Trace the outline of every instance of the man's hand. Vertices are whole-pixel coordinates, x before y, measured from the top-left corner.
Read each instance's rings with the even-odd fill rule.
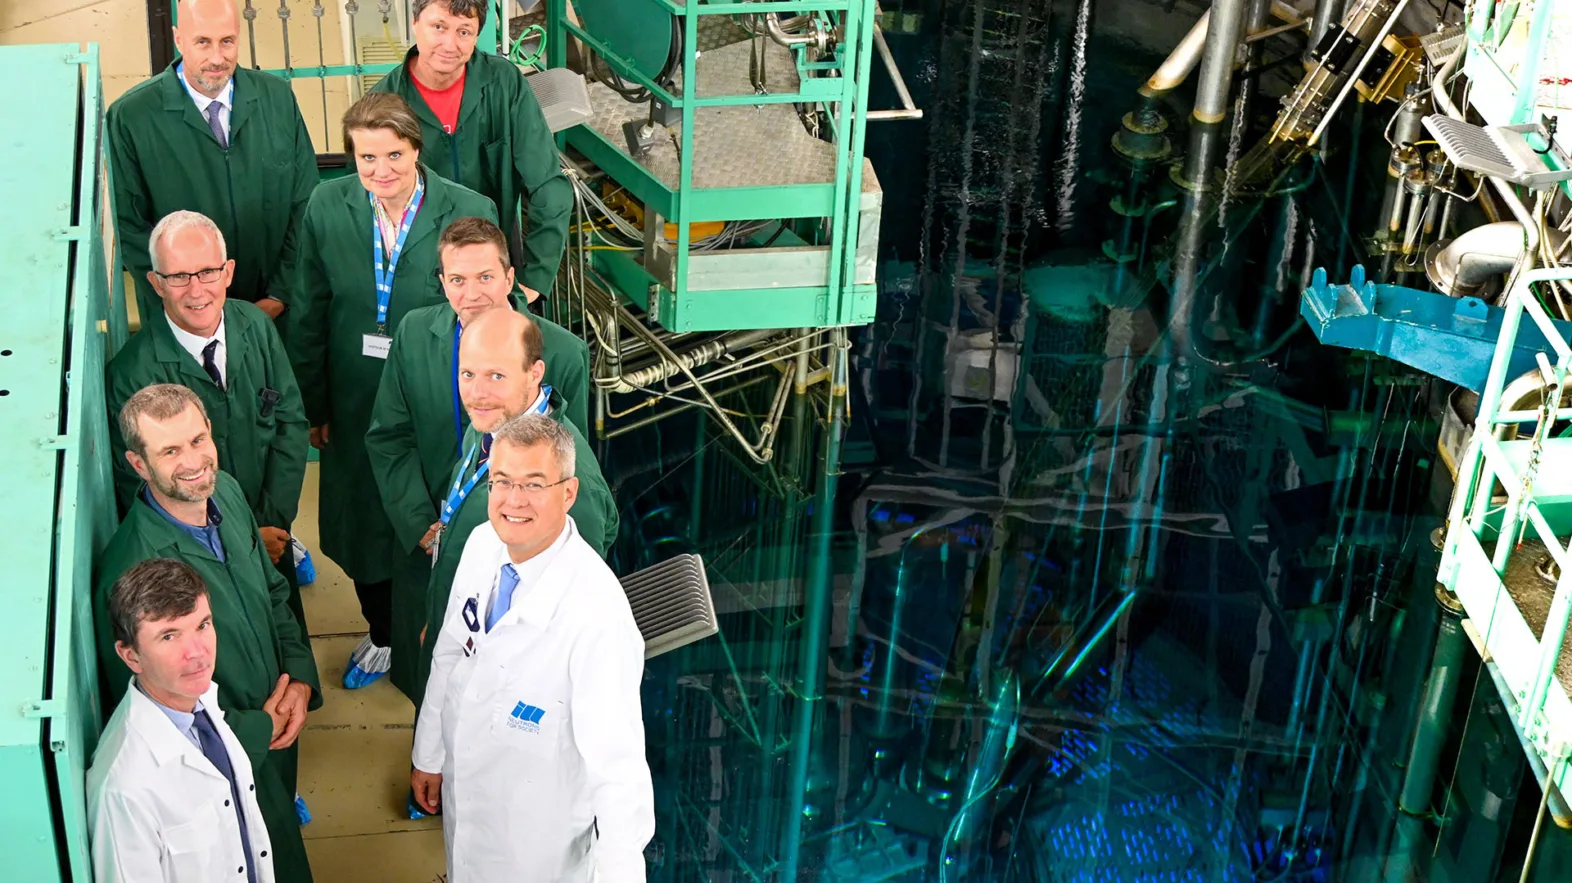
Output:
[[[431,525],[418,544],[421,549],[425,551],[428,555],[432,553],[434,542],[443,525],[440,520]]]
[[[320,450],[326,447],[330,442],[330,424],[323,424],[319,426],[311,427],[309,431],[309,441],[311,446]]]
[[[273,692],[265,702],[262,710],[269,715],[273,722],[272,741],[276,743],[287,727],[289,720],[288,710],[280,708],[286,697],[286,691],[291,681],[287,674],[282,674],[278,681]]]
[[[541,297],[539,292],[520,283],[518,287],[520,291],[526,299],[527,303],[532,304]]]
[[[278,710],[288,715],[286,725],[282,733],[278,734],[270,744],[269,749],[274,750],[287,748],[296,741],[306,722],[307,710],[312,691],[308,684],[301,682],[289,682],[284,689],[284,695],[278,705]]]
[[[278,528],[264,526],[259,529],[260,535],[266,547],[267,553],[272,562],[277,564],[284,553],[289,547],[291,538],[288,532]]]
[[[423,625],[419,638],[419,644],[423,646],[425,642],[428,627],[429,623],[428,625]]]
[[[285,308],[285,304],[281,301],[272,297],[264,297],[256,302],[256,306],[269,316],[269,318],[275,320],[281,315]]]
[[[442,775],[438,773],[428,773],[414,768],[411,777],[411,786],[415,800],[422,809],[428,814],[435,815],[440,812]]]

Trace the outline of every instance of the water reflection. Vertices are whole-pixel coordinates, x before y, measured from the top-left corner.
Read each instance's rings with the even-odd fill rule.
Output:
[[[722,620],[722,635],[651,661],[644,699],[660,814],[650,879],[670,881],[803,879],[831,881],[1316,881],[1368,878],[1396,786],[1389,759],[1400,753],[1427,655],[1393,652],[1435,626],[1421,552],[1434,436],[1425,399],[1405,376],[1296,336],[1298,291],[1312,268],[1336,252],[1326,231],[1346,231],[1346,171],[1290,162],[1250,197],[1225,203],[1181,188],[1170,173],[1185,151],[1109,149],[1133,119],[1151,147],[1164,124],[1182,133],[1186,96],[1141,107],[1134,91],[1200,9],[1129,0],[974,0],[924,4],[924,32],[889,39],[929,112],[919,130],[871,132],[869,148],[886,187],[882,312],[853,342],[853,400],[837,497],[826,501],[816,466],[823,416],[805,408],[787,420],[785,455],[764,467],[738,461],[703,423],[674,421],[611,446],[607,464],[638,540],[620,551],[646,562],[688,548],[704,554]],[[813,696],[807,763],[792,771],[804,591],[811,591],[809,524],[828,505],[836,523],[823,697]],[[1255,116],[1215,133],[1233,157],[1261,124]]]

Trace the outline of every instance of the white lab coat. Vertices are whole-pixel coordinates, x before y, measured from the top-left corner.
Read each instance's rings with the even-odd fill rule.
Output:
[[[134,686],[134,679],[102,733],[86,782],[93,863],[97,883],[246,883],[244,852],[228,780],[150,698]],[[250,761],[219,709],[215,682],[201,700],[229,753],[247,825],[258,883],[274,883],[270,840],[257,800]]]
[[[653,789],[646,759],[640,695],[645,645],[619,581],[579,534],[570,516],[564,542],[532,585],[519,585],[510,608],[489,633],[484,630],[485,613],[508,552],[489,522],[478,526],[466,540],[435,649],[424,702],[418,719],[412,760],[416,769],[443,774],[442,813],[449,883],[637,883],[646,880],[642,851],[654,832]]]

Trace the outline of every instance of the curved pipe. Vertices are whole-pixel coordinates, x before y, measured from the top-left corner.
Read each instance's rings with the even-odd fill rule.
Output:
[[[1207,9],[1195,23],[1156,71],[1139,90],[1140,95],[1150,98],[1158,96],[1177,88],[1195,69],[1201,59],[1211,21],[1211,9]],[[1272,14],[1281,20],[1296,27],[1302,27],[1306,23],[1294,7],[1281,0],[1274,0],[1270,6]]]
[[[777,13],[769,13],[764,16],[764,21],[767,32],[773,41],[782,46],[787,47],[814,42],[817,38],[814,34],[791,34],[786,31]],[[789,20],[794,23],[804,16]]]
[[[1492,281],[1511,271],[1522,257],[1527,245],[1524,226],[1516,221],[1505,221],[1476,227],[1461,234],[1450,242],[1438,248],[1426,262],[1426,273],[1430,280],[1442,293],[1459,298],[1474,295]]]
[[[1512,271],[1524,258],[1529,245],[1529,237],[1522,223],[1515,221],[1505,221],[1480,226],[1467,231],[1433,252],[1426,260],[1426,273],[1432,283],[1445,294],[1454,297],[1474,296],[1493,281]],[[1553,248],[1558,246],[1559,231],[1552,229],[1546,244]]]

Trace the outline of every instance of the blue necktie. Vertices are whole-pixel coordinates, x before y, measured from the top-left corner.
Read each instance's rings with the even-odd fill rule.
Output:
[[[496,597],[486,621],[486,629],[488,633],[506,612],[510,609],[512,597],[519,581],[518,573],[512,564],[507,564],[502,567]]]
[[[195,714],[194,724],[203,753],[217,769],[229,781],[232,798],[225,803],[233,805],[238,821],[243,850],[246,858],[245,872],[249,883],[253,883],[257,880],[245,818],[242,808],[241,799],[228,752],[205,709],[198,709]]]
[[[221,102],[214,100],[207,106],[206,118],[212,133],[222,149],[228,149],[228,139],[219,116],[223,106]]]

